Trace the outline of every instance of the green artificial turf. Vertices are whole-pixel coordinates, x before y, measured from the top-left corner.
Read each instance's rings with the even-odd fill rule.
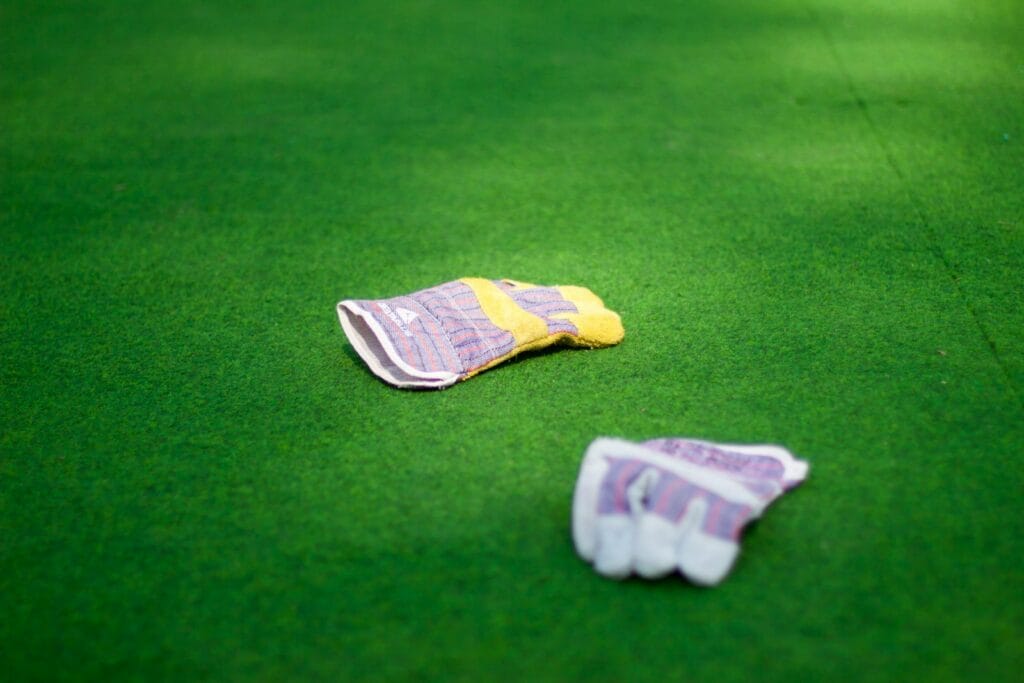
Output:
[[[25,2],[0,2],[0,667],[4,680],[1014,681],[1024,667],[1024,465],[1024,225],[1024,8],[1014,0],[592,2]],[[812,463],[811,477],[746,533],[738,566],[720,587],[602,579],[574,555],[568,525],[572,490],[583,449],[598,434],[640,439],[671,435],[784,444]],[[472,275],[589,286],[623,317],[627,339],[613,350],[549,352],[508,364],[442,392],[401,392],[376,381],[347,344],[333,313],[337,299],[387,297]]]

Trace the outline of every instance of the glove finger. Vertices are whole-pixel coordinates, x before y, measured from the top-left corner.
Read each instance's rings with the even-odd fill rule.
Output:
[[[551,317],[568,321],[576,327],[576,343],[581,346],[600,347],[615,345],[622,341],[624,334],[622,323],[618,314],[605,307],[603,301],[595,294],[587,288],[575,286],[561,286],[557,288],[565,299],[575,306],[577,312],[559,313]]]
[[[597,541],[594,560],[594,567],[597,572],[609,578],[621,579],[627,577],[632,572],[632,564],[634,540],[634,521],[627,515],[604,515],[599,518],[597,524]]]
[[[677,563],[676,551],[679,542],[680,528],[664,517],[653,513],[645,513],[639,516],[635,532],[635,551],[634,564],[637,574],[650,579],[663,577],[675,570]]]
[[[676,547],[677,561],[680,571],[691,581],[699,585],[711,586],[719,583],[729,572],[739,552],[739,546],[734,541],[709,534],[703,528],[708,506],[704,499],[698,498],[691,502],[680,524],[683,529],[680,540]]]

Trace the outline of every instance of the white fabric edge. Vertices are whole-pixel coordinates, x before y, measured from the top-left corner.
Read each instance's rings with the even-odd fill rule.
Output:
[[[572,534],[577,553],[588,562],[593,561],[597,543],[597,502],[601,483],[609,468],[607,461],[590,455],[593,444],[590,445],[583,459],[574,492],[572,515]]]
[[[632,457],[657,466],[704,488],[730,502],[751,507],[753,516],[759,516],[768,502],[758,497],[737,481],[728,476],[691,463],[673,458],[654,450],[626,440],[607,437],[601,437],[592,442],[585,457],[585,461],[592,458],[617,457]]]
[[[419,370],[406,363],[396,351],[384,331],[370,313],[361,308],[355,301],[346,300],[338,303],[336,308],[340,324],[353,347],[370,368],[372,372],[389,383],[400,388],[415,387],[442,388],[454,384],[460,377],[456,374],[445,371],[432,372]],[[371,347],[372,342],[407,376],[403,377],[393,373],[382,364]],[[374,335],[374,339],[368,341],[348,318],[348,314],[358,316]]]

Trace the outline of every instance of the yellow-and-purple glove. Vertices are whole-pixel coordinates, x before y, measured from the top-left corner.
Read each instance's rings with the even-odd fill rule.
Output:
[[[340,323],[352,346],[377,376],[398,388],[442,388],[468,378],[523,352],[558,344],[591,348],[605,347],[619,343],[625,334],[619,317],[588,289],[574,286],[538,286],[506,279],[463,278],[403,296],[380,300],[342,300],[337,306]]]

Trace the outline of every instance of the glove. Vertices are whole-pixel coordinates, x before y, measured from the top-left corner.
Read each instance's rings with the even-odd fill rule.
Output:
[[[624,578],[634,571],[645,578],[659,578],[677,569],[687,578],[698,585],[716,585],[727,575],[739,553],[739,539],[745,523],[760,516],[765,508],[786,490],[805,478],[808,465],[777,446],[718,446],[704,442],[665,438],[647,443],[655,447],[601,437],[589,446],[582,464],[573,502],[573,537],[578,555],[594,565],[596,571],[611,578]]]
[[[442,388],[468,378],[525,351],[540,349],[555,344],[592,348],[616,345],[625,335],[618,315],[605,307],[600,299],[587,288],[569,286],[545,287],[508,280],[493,281],[480,278],[464,278],[407,295],[383,300],[342,300],[337,306],[340,323],[352,346],[377,376],[398,388]]]

